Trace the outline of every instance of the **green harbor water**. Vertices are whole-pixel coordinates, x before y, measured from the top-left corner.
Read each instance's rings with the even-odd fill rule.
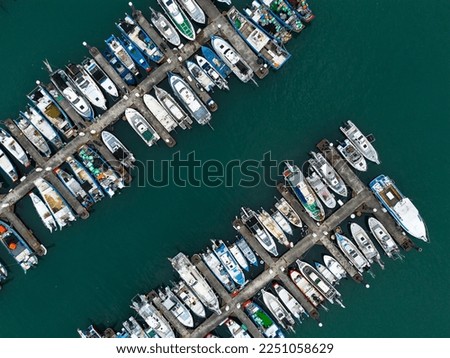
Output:
[[[385,258],[386,270],[374,269],[377,278],[366,277],[370,290],[349,280],[339,285],[347,308],[331,307],[328,313],[321,309],[322,329],[312,319],[297,328],[296,337],[449,337],[450,296],[448,255],[450,248],[447,219],[450,212],[449,195],[448,135],[450,128],[450,69],[449,65],[450,1],[436,0],[419,5],[407,0],[390,1],[310,0],[316,18],[306,30],[286,45],[293,57],[279,72],[273,72],[256,86],[231,79],[229,94],[218,90],[212,95],[220,107],[211,120],[215,130],[196,125],[191,131],[179,131],[173,135],[178,143],[173,150],[161,145],[149,150],[124,122],[116,125],[115,132],[140,160],[154,159],[158,174],[160,162],[179,150],[183,156],[194,150],[198,159],[216,159],[224,163],[234,159],[260,159],[268,150],[276,160],[292,159],[301,164],[320,139],[340,140],[339,124],[350,118],[366,133],[373,133],[382,162],[380,166],[370,165],[368,173],[360,176],[366,183],[381,172],[392,177],[403,192],[413,200],[427,223],[431,239],[430,245],[415,241],[424,250],[408,252],[403,263]],[[11,277],[0,292],[0,337],[76,337],[76,328],[83,328],[92,323],[101,328],[118,327],[133,311],[128,307],[134,295],[174,281],[177,277],[167,260],[181,250],[190,255],[201,252],[213,238],[231,239],[236,235],[230,223],[242,205],[270,208],[274,202],[275,188],[261,184],[253,188],[231,187],[137,187],[137,180],[112,199],[105,199],[92,210],[89,220],[79,220],[64,231],[51,234],[43,228],[27,197],[17,205],[18,214],[48,249],[48,255],[40,259],[38,267],[25,275],[1,246],[0,259],[8,265]],[[80,61],[89,53],[81,46],[82,40],[103,49],[103,40],[116,30],[113,23],[129,9],[126,1],[87,0],[67,1],[47,0],[43,1],[5,0],[0,2],[0,30],[1,55],[0,108],[1,118],[14,118],[26,103],[25,95],[32,90],[36,79],[49,80],[41,61],[46,58],[57,68],[70,61]],[[134,2],[148,16],[148,5],[156,6],[156,1],[141,1]],[[239,0],[238,9],[251,2]],[[236,172],[236,182],[242,177]]]

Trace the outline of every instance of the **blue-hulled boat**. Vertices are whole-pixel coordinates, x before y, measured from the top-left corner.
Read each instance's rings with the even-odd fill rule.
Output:
[[[215,276],[229,292],[233,292],[236,288],[235,284],[215,254],[207,247],[207,252],[201,254],[203,260],[211,271]]]
[[[298,33],[302,31],[305,27],[302,22],[300,16],[292,7],[287,0],[262,0],[263,3],[268,6],[272,14],[286,26],[290,30]]]
[[[227,78],[232,72],[231,70],[220,58],[213,50],[206,46],[201,46],[201,49],[203,56],[208,62],[223,78]]]
[[[122,64],[115,55],[110,52],[109,50],[105,50],[103,53],[104,56],[108,61],[125,82],[126,84],[131,85],[136,85],[137,81],[134,75],[125,67]]]
[[[256,256],[253,251],[243,237],[239,237],[236,241],[236,243],[239,248],[249,263],[254,266],[258,266],[258,260]]]
[[[111,35],[105,42],[108,46],[109,50],[113,53],[122,64],[126,68],[137,77],[139,75],[139,71],[131,57],[128,53],[115,35]]]
[[[246,282],[245,276],[237,261],[222,240],[216,241],[212,239],[213,246],[212,244],[212,249],[215,254],[222,264],[225,269],[233,280],[236,283],[241,286],[244,286]]]
[[[151,72],[152,68],[142,53],[127,37],[123,36],[120,38],[118,38],[119,41],[136,64],[148,73],[149,72]]]

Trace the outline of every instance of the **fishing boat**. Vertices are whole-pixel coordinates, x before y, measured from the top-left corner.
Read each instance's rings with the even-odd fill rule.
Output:
[[[285,330],[294,331],[293,326],[295,325],[295,321],[293,317],[289,311],[283,306],[276,296],[262,288],[261,292],[264,304],[272,315]]]
[[[86,119],[91,121],[94,117],[94,112],[91,106],[80,91],[76,87],[65,72],[61,69],[57,69],[57,70],[50,72],[50,78],[52,83],[56,88],[75,110],[79,114]],[[51,67],[47,64],[50,71]]]
[[[145,295],[136,295],[132,300],[132,304],[130,307],[134,310],[143,318],[147,325],[155,331],[159,337],[164,338],[175,338],[175,334],[167,321],[157,309],[148,300]]]
[[[291,226],[284,216],[282,215],[280,211],[276,210],[275,210],[271,215],[273,219],[284,232],[289,235],[293,235],[293,231]]]
[[[18,175],[16,170],[14,166],[10,160],[3,151],[3,150],[0,149],[0,167],[4,172],[10,178],[12,182],[14,182],[18,180]]]
[[[32,124],[27,117],[21,116],[14,121],[17,126],[26,138],[33,144],[36,149],[38,149],[41,154],[47,158],[51,156],[51,150],[48,144],[44,138],[41,134]]]
[[[396,186],[393,180],[384,175],[380,175],[372,180],[369,185],[375,195],[381,203],[403,229],[412,236],[425,242],[429,242],[429,240],[426,226],[416,207],[414,205],[411,200],[403,195]]]
[[[213,68],[205,58],[199,55],[195,55],[195,58],[198,65],[209,77],[219,89],[224,89],[229,90],[228,82],[221,75],[215,68]]]
[[[160,138],[159,134],[156,131],[138,111],[132,108],[127,108],[125,111],[125,116],[128,122],[133,129],[149,147],[155,144]]]
[[[0,220],[0,240],[9,253],[22,268],[25,272],[34,266],[38,265],[38,260],[36,256],[25,240],[19,235],[13,227],[9,225],[4,221]]]
[[[336,238],[338,246],[350,262],[358,271],[362,273],[370,268],[370,263],[351,241],[343,235],[336,233]]]
[[[166,309],[172,313],[177,319],[181,323],[186,327],[190,328],[194,328],[194,321],[192,315],[188,309],[180,300],[170,289],[167,285],[163,291],[159,291],[158,294],[161,299],[162,303]]]
[[[77,332],[81,338],[102,338],[101,336],[98,332],[94,327],[95,326],[91,325],[85,330],[77,329]]]
[[[55,219],[58,225],[61,230],[70,222],[75,221],[76,219],[71,209],[65,200],[56,190],[51,184],[42,178],[39,178],[34,181],[36,187],[48,208]]]
[[[164,90],[155,86],[154,85],[155,94],[158,101],[177,123],[180,128],[184,129],[190,128],[193,122],[192,120],[184,110],[167,91]]]
[[[60,96],[56,90],[50,92],[39,84],[27,97],[44,117],[58,130],[67,138],[72,137],[75,133],[74,127],[69,117],[62,109],[55,99]]]
[[[247,63],[235,49],[227,42],[223,39],[217,36],[211,36],[211,43],[213,48],[217,54],[222,60],[242,82],[246,83],[251,80],[253,81],[254,72]]]
[[[326,207],[331,209],[335,208],[337,203],[334,197],[330,192],[323,182],[320,176],[316,172],[312,172],[305,178],[311,187]]]
[[[45,117],[40,114],[38,110],[34,107],[27,107],[27,110],[24,112],[20,112],[21,117],[24,117],[31,122],[32,125],[40,132],[42,136],[58,149],[62,147],[64,144],[61,138],[57,132],[45,118]]]
[[[344,123],[344,126],[340,127],[341,131],[358,150],[365,158],[376,163],[376,164],[380,164],[378,157],[378,153],[367,138],[356,126],[352,121],[349,120]]]
[[[309,7],[308,3],[304,0],[287,0],[289,3],[297,12],[300,16],[302,21],[306,23],[310,23],[315,17],[315,15],[314,15]]]
[[[139,71],[131,57],[117,38],[112,34],[105,42],[111,52],[121,63],[124,67],[134,75],[137,76],[139,75]]]
[[[158,64],[162,62],[164,58],[164,54],[163,53],[156,44],[140,26],[126,13],[124,20],[119,21],[116,25],[125,37],[131,41],[133,45],[137,47],[138,51],[142,52],[148,59]]]
[[[71,63],[66,66],[66,73],[72,82],[91,104],[105,111],[107,108],[106,103],[106,99],[102,92],[94,80],[84,68],[83,66]]]
[[[267,34],[281,44],[287,43],[292,37],[292,35],[288,29],[284,25],[284,24],[273,15],[265,4],[262,4],[257,1],[252,1],[251,8],[244,8],[244,12],[248,15],[249,20],[259,27]]]
[[[344,142],[338,144],[337,149],[345,160],[355,169],[363,172],[367,171],[367,163],[364,157],[351,142],[347,139],[345,139]]]
[[[272,286],[277,295],[292,315],[294,317],[301,322],[303,315],[308,316],[307,312],[305,310],[301,304],[282,286],[275,282],[272,285]]]
[[[215,86],[215,84],[213,80],[205,73],[201,67],[200,67],[195,63],[191,61],[186,61],[185,63],[187,68],[189,72],[197,82],[200,86],[208,92],[211,92]]]
[[[104,130],[101,134],[102,140],[106,147],[110,150],[113,155],[120,163],[126,167],[131,167],[136,160],[134,156],[116,136],[109,132]]]
[[[97,83],[107,93],[111,96],[117,98],[119,95],[116,85],[114,83],[109,77],[93,59],[89,58],[85,58],[81,64],[85,70]]]
[[[236,288],[235,284],[215,254],[208,247],[206,253],[201,254],[203,260],[208,267],[214,275],[229,292],[235,292]]]
[[[172,265],[189,288],[191,288],[196,295],[205,306],[217,314],[221,314],[221,311],[218,299],[214,292],[207,282],[196,268],[183,253],[179,252],[174,258],[170,259]]]
[[[6,281],[8,274],[8,270],[7,272],[6,268],[2,262],[0,262],[0,289],[2,288],[1,283],[5,281]]]
[[[195,0],[177,0],[178,3],[182,6],[186,13],[190,16],[192,20],[199,24],[205,24],[206,22],[206,17],[204,12],[200,6],[199,6]]]
[[[125,82],[125,83],[129,85],[133,85],[133,86],[137,84],[137,82],[136,78],[132,72],[125,67],[113,53],[106,49],[103,53],[104,57],[107,59],[110,64]]]
[[[339,280],[340,280],[347,277],[347,274],[344,268],[339,264],[335,258],[329,255],[323,255],[323,260],[325,265],[330,272]]]
[[[321,153],[316,153],[313,151],[309,152],[313,158],[308,160],[309,163],[313,169],[324,181],[328,187],[341,196],[346,197],[348,194],[347,188],[343,180],[332,166],[325,158]]]
[[[201,51],[203,56],[212,67],[219,73],[221,77],[225,79],[226,78],[232,73],[232,71],[221,59],[215,52],[208,47],[206,46],[201,46]]]
[[[287,202],[285,198],[280,198],[282,199],[277,199],[277,201],[275,204],[275,208],[293,225],[297,227],[302,227],[302,222],[299,216],[289,203]]]
[[[144,330],[134,317],[129,317],[129,319],[123,322],[123,326],[126,331],[127,331],[131,338],[148,338],[148,337]]]
[[[249,46],[253,49],[255,53],[274,69],[277,70],[281,68],[291,56],[290,54],[273,39],[252,22],[243,15],[233,6],[227,13],[228,19],[239,34]]]
[[[32,192],[30,192],[29,195],[31,199],[33,205],[37,213],[45,227],[51,232],[53,232],[53,230],[57,230],[57,224],[51,212],[47,206],[42,200],[41,198]]]
[[[319,262],[315,261],[314,260],[314,265],[318,272],[320,272],[325,279],[330,283],[333,285],[339,284],[339,280],[334,275],[327,267]]]
[[[168,42],[175,46],[179,46],[181,43],[180,37],[175,28],[165,16],[161,13],[157,11],[150,7],[151,14],[150,19],[153,25]]]
[[[245,276],[242,270],[232,254],[222,240],[217,241],[212,239],[212,250],[215,254],[227,272],[234,282],[240,286],[244,286],[246,282]]]
[[[72,171],[77,179],[81,184],[84,190],[87,191],[94,201],[97,202],[104,198],[104,194],[101,187],[94,178],[89,172],[79,161],[74,158],[68,158],[66,162],[68,163]]]
[[[144,103],[149,110],[158,121],[163,125],[165,129],[169,132],[173,131],[178,125],[170,113],[160,104],[156,98],[149,94],[144,94],[143,99]]]
[[[288,0],[261,0],[270,10],[275,17],[279,20],[290,30],[298,33],[302,31],[305,27],[301,20],[301,18],[287,1]]]
[[[202,125],[209,124],[211,118],[211,114],[203,103],[197,95],[183,79],[179,76],[170,72],[168,73],[169,81],[170,85],[176,96],[182,103],[192,116],[198,123]]]
[[[402,258],[402,256],[400,253],[400,249],[386,229],[378,220],[371,216],[368,220],[368,225],[372,234],[380,245],[388,257],[393,259]]]
[[[255,267],[259,265],[258,260],[255,254],[243,237],[237,237],[239,238],[235,241],[237,245],[248,262]]]
[[[312,285],[310,283],[302,274],[295,270],[290,270],[289,275],[291,279],[297,287],[314,307],[318,307],[325,299],[319,291]]]
[[[95,203],[94,201],[88,192],[85,191],[79,182],[75,179],[73,175],[72,175],[60,168],[55,168],[54,172],[61,181],[74,197],[81,203],[83,207],[88,208]]]
[[[0,142],[7,151],[13,156],[23,165],[26,167],[30,166],[31,162],[29,158],[22,147],[18,143],[7,131],[0,127]]]
[[[231,253],[235,259],[236,261],[242,269],[248,272],[250,268],[248,263],[240,249],[235,242],[234,244],[228,245],[228,248]]]
[[[183,11],[176,3],[175,0],[157,0],[159,5],[163,8],[164,11],[180,34],[188,40],[194,41],[196,37],[194,28],[192,24]]]
[[[371,240],[369,236],[366,232],[361,226],[356,223],[350,223],[350,230],[353,238],[357,245],[360,250],[370,263],[377,262],[382,269],[384,269],[384,264],[381,260],[380,254]]]
[[[124,188],[124,183],[122,179],[112,168],[106,160],[102,157],[92,148],[87,145],[84,145],[78,149],[78,155],[85,167],[99,183],[105,193],[110,197],[114,195],[117,190]]]
[[[282,332],[279,327],[275,324],[268,314],[258,305],[250,300],[248,300],[242,304],[243,307],[246,313],[251,319],[254,323],[260,332],[267,338],[286,338]]]
[[[173,291],[184,303],[195,315],[201,318],[205,318],[206,316],[205,308],[202,303],[192,291],[187,287],[185,283],[181,281],[181,282],[174,286]]]
[[[117,38],[121,45],[127,52],[135,63],[140,67],[147,73],[151,72],[152,68],[142,53],[126,36],[122,36],[122,37]]]
[[[345,308],[342,302],[342,298],[340,293],[322,274],[309,264],[303,261],[297,259],[296,263],[299,269],[299,272],[304,276],[309,283],[315,287],[321,294],[326,299],[332,304],[336,303]]]
[[[319,222],[323,221],[325,218],[325,213],[322,205],[306,181],[300,169],[296,165],[292,165],[285,161],[286,168],[283,173],[285,179],[291,187],[294,193],[309,215],[315,220]]]
[[[289,248],[293,246],[291,242],[290,243],[285,234],[268,212],[262,208],[257,214],[257,219],[278,242],[285,246]]]
[[[249,229],[263,247],[263,248],[274,256],[278,256],[279,254],[275,243],[271,236],[265,228],[261,225],[257,219],[256,213],[252,209],[241,207],[241,218],[243,222]]]
[[[251,338],[251,337],[247,331],[246,327],[243,325],[239,325],[236,321],[231,318],[229,318],[225,321],[225,325],[229,331],[233,338]]]

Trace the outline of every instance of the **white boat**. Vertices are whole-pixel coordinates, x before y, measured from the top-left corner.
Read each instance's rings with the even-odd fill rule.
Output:
[[[191,19],[200,24],[205,24],[206,22],[206,17],[204,12],[201,7],[197,4],[195,0],[177,0],[177,1],[191,18]]]
[[[245,257],[246,259],[251,265],[258,266],[258,260],[255,254],[243,237],[239,237],[236,241],[236,243],[242,253]]]
[[[335,208],[337,203],[334,197],[330,192],[323,182],[322,180],[316,172],[311,172],[306,178],[306,179],[311,187],[315,192],[320,199],[325,205],[326,206],[331,209]]]
[[[167,112],[165,108],[160,104],[156,98],[149,94],[145,94],[143,97],[143,101],[148,109],[163,126],[169,132],[173,131],[178,125],[169,112]]]
[[[246,279],[244,274],[238,263],[227,247],[222,240],[216,241],[211,239],[212,243],[212,249],[234,282],[240,286],[244,286],[246,283]]]
[[[157,11],[150,7],[151,15],[150,19],[152,23],[158,30],[165,39],[170,43],[175,46],[179,46],[181,44],[181,40],[175,28],[163,14]]]
[[[348,194],[347,188],[343,180],[332,166],[325,158],[321,153],[316,153],[313,151],[309,152],[313,158],[308,160],[311,166],[318,175],[322,178],[329,188],[333,190],[336,193],[344,197],[346,197]]]
[[[340,129],[347,138],[349,139],[365,158],[376,163],[376,164],[380,164],[377,151],[375,149],[364,134],[358,129],[354,123],[349,120],[345,122],[344,127],[340,127]]]
[[[293,225],[297,227],[302,227],[302,222],[299,216],[292,207],[286,200],[285,198],[280,198],[282,199],[277,199],[277,203],[275,203],[275,208]]]
[[[169,78],[169,82],[172,89],[177,98],[180,100],[191,115],[198,123],[202,125],[208,124],[211,118],[211,114],[203,103],[197,95],[183,79],[179,76],[169,72],[168,74]]]
[[[325,265],[330,272],[339,280],[340,280],[347,277],[347,274],[345,270],[338,262],[335,258],[329,255],[323,255],[323,260]]]
[[[229,244],[228,248],[231,253],[238,263],[240,267],[246,271],[249,271],[249,265],[243,254],[240,249],[237,245],[238,244],[234,243],[230,245]]]
[[[225,325],[228,329],[233,338],[251,338],[246,329],[243,325],[239,325],[236,321],[231,318],[229,318],[225,321]]]
[[[176,3],[175,0],[157,0],[159,5],[163,8],[164,11],[172,22],[172,23],[182,36],[191,41],[195,40],[196,36],[194,28],[192,24],[183,11]]]
[[[318,272],[320,272],[325,279],[330,283],[333,285],[335,285],[339,284],[339,280],[334,275],[326,266],[316,261],[314,261],[314,265]]]
[[[32,201],[34,207],[43,224],[45,225],[50,232],[53,232],[53,230],[57,230],[57,224],[55,220],[55,219],[47,206],[41,199],[41,198],[32,192],[30,192],[29,195]]]
[[[272,315],[279,323],[284,329],[294,331],[293,326],[295,325],[295,321],[293,317],[290,313],[273,294],[263,289],[261,291],[264,304],[265,304],[269,311]]]
[[[7,131],[0,127],[0,142],[8,152],[16,158],[20,163],[26,167],[30,166],[31,162],[29,158],[22,147],[18,143]]]
[[[170,94],[164,90],[155,86],[154,85],[155,94],[157,99],[167,112],[171,114],[172,117],[182,129],[190,128],[193,122],[189,116]]]
[[[208,267],[214,275],[229,292],[233,292],[236,290],[236,286],[234,282],[229,275],[217,257],[214,252],[213,253],[208,247],[206,253],[201,254],[203,260]]]
[[[348,139],[345,139],[343,143],[338,143],[337,149],[345,160],[355,169],[363,172],[367,171],[367,163],[364,157]]]
[[[273,219],[278,225],[286,234],[293,235],[293,231],[291,226],[286,218],[282,215],[280,211],[276,210],[275,210],[271,215]]]
[[[18,175],[16,170],[14,166],[10,160],[3,151],[3,150],[0,149],[0,167],[4,172],[10,178],[12,182],[14,182],[18,180]]]
[[[351,241],[346,237],[340,234],[336,233],[335,235],[338,246],[350,262],[358,271],[362,273],[370,268],[370,263]]]
[[[5,282],[8,276],[8,272],[4,264],[0,261],[0,291],[2,287],[1,284],[4,280]]]
[[[164,338],[175,338],[175,334],[167,321],[157,309],[148,300],[145,295],[136,295],[132,300],[132,304],[130,307],[136,311],[144,320],[156,333],[159,337]]]
[[[180,282],[174,286],[173,291],[183,302],[195,315],[201,318],[205,318],[206,316],[205,308],[202,303],[195,295],[186,285],[184,282]]]
[[[94,60],[90,58],[86,58],[81,64],[84,68],[90,75],[100,86],[107,93],[113,97],[117,98],[119,95],[118,89],[114,83],[100,67]]]
[[[221,314],[221,311],[219,301],[213,290],[197,269],[181,251],[174,258],[170,259],[172,265],[189,288],[191,288],[203,304],[209,309],[217,314]]]
[[[194,327],[194,321],[192,315],[188,309],[180,300],[170,289],[170,288],[166,286],[164,292],[160,291],[158,293],[165,308],[169,311],[176,317],[178,321],[184,325],[185,327],[192,328]]]
[[[214,69],[204,57],[195,54],[195,58],[198,65],[209,77],[219,89],[224,89],[229,90],[229,88],[228,83],[226,79],[222,77],[220,73]]]
[[[325,299],[319,291],[312,285],[310,283],[302,274],[295,270],[290,270],[289,275],[291,279],[297,287],[314,307],[318,307]]]
[[[426,226],[421,216],[411,200],[403,195],[396,186],[393,180],[384,175],[380,175],[372,180],[369,185],[374,194],[386,209],[403,229],[412,236],[425,242],[429,242],[428,234]]]
[[[56,131],[44,117],[33,107],[28,107],[26,111],[19,113],[24,117],[28,119],[32,124],[42,135],[46,139],[51,143],[57,148],[61,148],[64,144],[61,138]]]
[[[309,282],[312,285],[332,304],[336,303],[345,308],[342,302],[342,298],[340,292],[319,272],[309,264],[303,261],[297,259],[296,263],[301,273]]]
[[[36,149],[38,149],[41,154],[47,158],[51,156],[51,150],[48,144],[44,138],[41,134],[32,124],[26,117],[21,116],[14,121],[19,129],[28,140],[33,144]]]
[[[80,202],[83,207],[88,208],[94,204],[94,200],[90,195],[75,178],[73,175],[60,168],[54,168],[54,172],[61,181],[74,197]]]
[[[261,211],[257,214],[257,218],[259,222],[263,225],[278,242],[285,246],[289,248],[293,246],[291,242],[287,238],[284,232],[275,221],[268,212],[261,208]]]
[[[372,234],[380,245],[388,257],[393,259],[402,258],[399,248],[392,237],[386,229],[378,220],[371,216],[368,220],[368,225]]]
[[[115,36],[113,34],[105,41],[112,53],[117,57],[124,67],[130,71],[133,75],[137,76],[139,75],[139,71],[131,57]]]
[[[54,189],[52,185],[45,180],[40,178],[39,178],[34,181],[34,183],[44,201],[54,217],[60,229],[67,225],[70,221],[75,221],[76,219],[71,209],[65,201],[63,197]]]
[[[131,339],[132,338],[148,338],[148,337],[144,330],[134,317],[130,317],[128,320],[123,322],[123,326],[128,333]]]
[[[223,39],[217,36],[211,36],[211,43],[214,50],[217,54],[222,60],[242,82],[246,83],[251,80],[253,81],[254,72],[243,58],[237,52],[230,44]]]
[[[350,223],[350,229],[352,236],[356,243],[359,248],[363,254],[371,264],[375,261],[379,264],[382,269],[384,269],[384,264],[381,260],[380,254],[379,253],[375,246],[366,232],[361,226],[356,223]]]
[[[123,165],[127,167],[131,167],[136,160],[134,156],[125,146],[118,138],[108,131],[104,130],[101,134],[102,141],[105,145],[111,152],[118,161]]]
[[[201,67],[200,67],[195,63],[191,61],[186,61],[185,63],[187,68],[189,72],[202,88],[206,90],[207,92],[211,92],[215,86],[215,84],[213,80],[205,73]]]
[[[68,64],[70,65],[66,66],[67,70],[66,72],[73,83],[86,98],[95,106],[103,110],[107,109],[106,103],[106,99],[102,92],[94,80],[82,65]]]
[[[307,312],[305,310],[297,300],[293,297],[289,291],[288,291],[282,286],[275,282],[272,285],[272,286],[281,301],[295,318],[301,322],[303,315],[308,316]]]
[[[138,111],[132,108],[127,108],[125,111],[125,116],[127,120],[130,125],[134,130],[149,147],[156,143],[160,138],[159,134],[156,131]]]

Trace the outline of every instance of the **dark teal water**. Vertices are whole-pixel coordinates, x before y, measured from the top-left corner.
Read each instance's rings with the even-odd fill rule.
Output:
[[[380,166],[371,165],[369,173],[361,178],[367,182],[380,173],[389,174],[419,208],[429,228],[432,243],[421,252],[408,253],[403,263],[386,260],[386,271],[375,269],[376,279],[367,278],[372,287],[368,290],[349,281],[340,286],[348,309],[334,308],[320,314],[325,327],[320,328],[310,319],[297,330],[297,337],[449,337],[449,298],[447,253],[450,249],[446,222],[449,211],[447,178],[450,174],[447,153],[450,110],[449,85],[450,79],[448,34],[450,30],[450,2],[442,0],[415,7],[411,1],[378,1],[322,0],[310,2],[317,16],[313,24],[287,46],[294,57],[280,72],[273,73],[256,87],[231,80],[231,93],[215,92],[214,97],[220,107],[212,119],[215,131],[197,126],[191,131],[174,134],[178,144],[173,150],[162,146],[148,149],[124,123],[117,125],[116,132],[140,160],[153,159],[157,164],[179,150],[184,155],[192,151],[202,160],[260,159],[267,150],[278,160],[289,158],[301,163],[320,138],[339,139],[338,127],[343,120],[352,119],[365,131],[375,133],[377,147],[383,162]],[[235,235],[230,223],[242,205],[271,207],[276,190],[262,185],[250,189],[237,186],[212,188],[200,187],[137,188],[135,183],[112,200],[105,200],[95,207],[89,220],[79,220],[70,228],[51,235],[45,231],[26,199],[18,204],[19,215],[50,250],[37,268],[25,275],[1,249],[0,256],[10,267],[11,280],[0,293],[0,337],[75,337],[77,328],[92,324],[117,327],[132,312],[127,306],[134,295],[175,279],[175,275],[166,259],[181,250],[190,255],[202,250],[212,238],[232,239]],[[128,8],[126,1],[55,1],[34,2],[4,0],[0,8],[2,80],[0,84],[0,110],[3,118],[16,116],[26,103],[25,94],[33,88],[35,79],[47,80],[41,61],[46,58],[55,66],[63,66],[68,60],[80,61],[87,53],[81,45],[82,40],[102,48],[105,37],[115,30],[114,23]],[[148,1],[135,1],[146,15]]]

